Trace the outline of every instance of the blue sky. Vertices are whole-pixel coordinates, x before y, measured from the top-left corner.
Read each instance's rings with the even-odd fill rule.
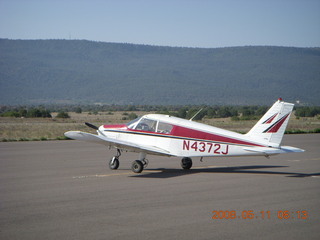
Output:
[[[131,43],[166,46],[201,47],[209,48],[235,46],[262,45],[308,47],[320,47],[320,0],[170,0],[61,0],[0,0],[0,38],[19,39],[82,39],[106,42]]]

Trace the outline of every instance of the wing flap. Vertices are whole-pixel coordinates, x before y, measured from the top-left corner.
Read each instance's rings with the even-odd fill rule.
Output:
[[[113,147],[121,149],[125,149],[130,151],[139,152],[144,152],[153,154],[169,156],[173,156],[170,152],[155,146],[149,145],[140,145],[130,142],[114,139],[99,135],[96,135],[89,133],[78,131],[69,131],[64,134],[64,135],[69,138],[77,140],[84,141],[101,144],[111,147]]]

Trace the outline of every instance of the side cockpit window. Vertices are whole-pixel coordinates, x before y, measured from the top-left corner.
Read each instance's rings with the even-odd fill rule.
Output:
[[[161,122],[159,122],[158,125],[157,132],[159,133],[166,134],[170,134],[173,127],[172,125],[167,123]]]

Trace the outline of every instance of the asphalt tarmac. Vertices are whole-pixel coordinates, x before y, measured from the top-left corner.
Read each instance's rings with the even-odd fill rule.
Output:
[[[23,142],[7,143],[0,143],[0,239],[135,239],[320,239],[320,134],[312,135],[285,135],[284,144],[305,149],[306,153],[283,154],[268,159],[263,157],[209,158],[201,162],[197,159],[193,159],[193,168],[188,171],[180,170],[180,159],[154,156],[147,156],[150,165],[140,174],[131,173],[131,162],[139,156],[135,153],[123,153],[120,159],[120,166],[118,170],[110,170],[107,165],[109,159],[115,154],[115,150],[109,150],[102,146],[75,141]]]

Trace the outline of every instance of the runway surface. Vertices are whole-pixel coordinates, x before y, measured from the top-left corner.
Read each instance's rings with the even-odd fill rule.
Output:
[[[134,153],[123,153],[120,160],[120,168],[114,172],[107,167],[107,162],[115,154],[115,150],[109,150],[102,146],[75,141],[23,142],[9,143],[0,143],[0,239],[152,239],[295,239],[320,239],[320,149],[320,134],[312,135],[285,135],[284,144],[305,149],[306,153],[285,154],[272,157],[268,159],[263,157],[209,158],[202,162],[194,158],[194,168],[188,171],[180,170],[180,159],[151,156],[147,156],[150,165],[140,174],[131,173],[131,162],[139,156]]]

